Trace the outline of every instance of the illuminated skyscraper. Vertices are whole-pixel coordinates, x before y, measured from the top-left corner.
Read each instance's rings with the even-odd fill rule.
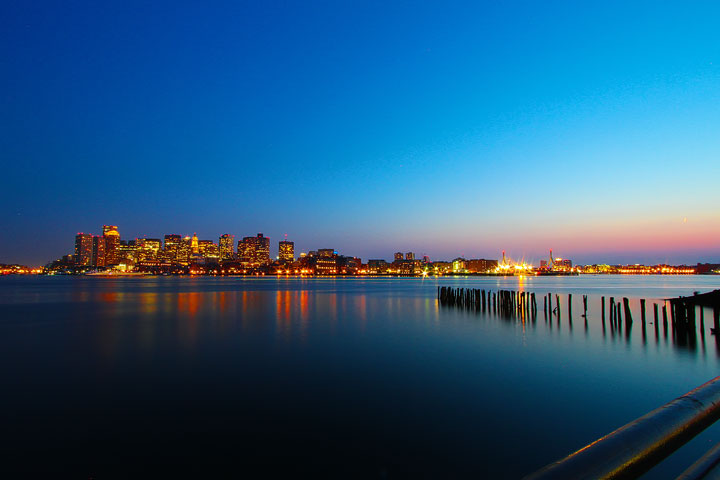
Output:
[[[137,245],[135,240],[131,240],[127,242],[121,241],[117,247],[116,252],[116,260],[118,264],[123,265],[133,265],[137,262],[138,256],[138,250]]]
[[[154,262],[158,260],[158,255],[161,245],[160,239],[136,239],[137,260],[140,262]]]
[[[218,245],[213,242],[214,241],[208,240],[198,240],[198,251],[200,255],[204,257],[219,258],[219,254]]]
[[[279,261],[285,263],[292,263],[294,260],[294,242],[285,240],[279,242]]]
[[[407,252],[405,256],[405,259],[408,260],[415,260],[415,254],[412,252]]]
[[[74,261],[76,265],[90,266],[92,262],[92,254],[93,242],[91,234],[77,233],[75,241],[75,248]]]
[[[234,235],[228,234],[223,234],[219,239],[219,251],[221,260],[228,261],[233,260],[234,256]]]
[[[194,233],[191,240],[191,252],[192,254],[196,254],[200,253],[199,250],[198,238],[196,234],[197,233]]]
[[[180,248],[181,240],[180,235],[173,234],[171,235],[164,235],[164,251],[166,260],[170,262],[178,262],[178,256]]]
[[[186,235],[180,242],[178,246],[177,262],[184,265],[188,265],[190,262],[190,258],[192,254],[192,238]]]
[[[94,266],[106,266],[105,251],[105,236],[97,236],[93,235],[92,238],[92,255],[91,264]]]
[[[269,238],[264,237],[262,233],[258,233],[256,237],[244,237],[242,241],[238,242],[238,255],[240,258],[241,263],[249,267],[254,267],[264,265],[270,263],[269,248]]]
[[[103,237],[105,241],[105,265],[112,265],[117,264],[117,256],[116,251],[121,239],[117,226],[109,225],[103,225]]]
[[[394,255],[394,261],[399,261],[403,260],[403,253],[401,252],[396,252]]]

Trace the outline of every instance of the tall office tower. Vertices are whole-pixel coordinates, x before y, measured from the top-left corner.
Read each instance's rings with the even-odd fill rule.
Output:
[[[279,261],[285,263],[292,263],[294,260],[294,242],[285,240],[279,242]]]
[[[117,255],[116,251],[121,239],[117,226],[109,225],[103,225],[103,237],[105,241],[105,265],[110,265],[117,264]]]
[[[181,241],[180,235],[174,234],[169,235],[164,235],[164,246],[165,256],[168,262],[177,262]]]
[[[106,266],[105,255],[105,236],[98,236],[92,235],[92,255],[91,264],[94,266]]]
[[[408,260],[415,260],[415,254],[412,252],[407,252],[405,256],[405,259]]]
[[[138,258],[138,252],[137,245],[135,240],[131,240],[127,242],[123,241],[117,246],[116,255],[118,264],[133,265],[137,262]]]
[[[219,239],[219,251],[221,260],[225,261],[229,261],[233,260],[234,256],[234,235],[228,234],[223,234]]]
[[[177,262],[187,266],[190,262],[190,258],[192,254],[192,237],[186,236],[180,241],[178,248]]]
[[[93,242],[91,234],[77,233],[75,240],[75,250],[74,261],[76,265],[90,266],[92,262],[92,252]]]
[[[199,251],[199,247],[198,238],[196,234],[197,233],[194,233],[191,240],[191,252],[192,254],[196,254],[200,253]]]
[[[158,260],[158,256],[160,249],[161,243],[160,239],[136,239],[136,248],[138,261],[143,262],[153,262]]]
[[[396,252],[394,255],[394,259],[395,261],[399,261],[403,260],[403,256],[404,257],[402,252]]]
[[[201,256],[208,257],[206,256],[217,257],[218,255],[218,247],[213,241],[209,240],[198,240],[198,252]]]
[[[335,250],[331,248],[327,249],[318,249],[317,252],[318,257],[327,258],[334,258],[336,254],[335,255]]]
[[[244,237],[242,241],[238,243],[238,253],[241,262],[247,266],[258,266],[270,263],[269,248],[269,238],[264,237],[262,233],[258,233],[256,237]]]

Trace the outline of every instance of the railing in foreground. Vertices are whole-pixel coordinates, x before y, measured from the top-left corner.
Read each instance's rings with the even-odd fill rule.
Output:
[[[682,396],[612,432],[563,459],[553,463],[526,477],[525,480],[574,479],[613,479],[636,478],[650,469],[720,418],[720,375]],[[718,450],[714,448],[685,472],[686,478],[703,478],[704,473],[718,464]]]

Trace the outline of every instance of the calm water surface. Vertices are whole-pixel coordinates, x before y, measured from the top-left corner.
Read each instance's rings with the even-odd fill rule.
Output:
[[[77,478],[115,478],[186,475],[200,477],[219,472],[278,474],[289,472],[323,477],[517,478],[567,454],[718,375],[720,349],[709,329],[712,315],[706,311],[704,329],[693,338],[678,342],[660,326],[656,335],[652,312],[653,300],[720,288],[720,277],[584,276],[579,277],[398,279],[152,278],[0,277],[0,411],[5,439],[0,474],[59,473]],[[440,307],[435,300],[438,284],[488,289],[509,288],[560,295],[562,308],[567,309],[567,293],[573,293],[573,315],[545,320],[540,299],[538,319],[503,319],[493,314]],[[678,473],[720,439],[720,427],[712,427],[645,477],[666,478]],[[600,319],[600,296],[630,297],[636,319],[629,337]],[[648,324],[643,332],[637,299],[648,299]],[[582,318],[581,294],[589,294],[588,320]]]

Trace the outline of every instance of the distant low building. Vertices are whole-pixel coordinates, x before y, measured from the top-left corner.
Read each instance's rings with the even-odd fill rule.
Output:
[[[465,267],[468,273],[485,273],[494,271],[498,265],[498,260],[482,259],[470,259],[465,262]]]
[[[367,269],[369,274],[386,274],[389,268],[389,264],[383,259],[373,259],[368,260]]]
[[[338,270],[336,258],[321,256],[316,259],[315,264],[315,273],[318,275],[333,275],[338,273],[337,268]]]

